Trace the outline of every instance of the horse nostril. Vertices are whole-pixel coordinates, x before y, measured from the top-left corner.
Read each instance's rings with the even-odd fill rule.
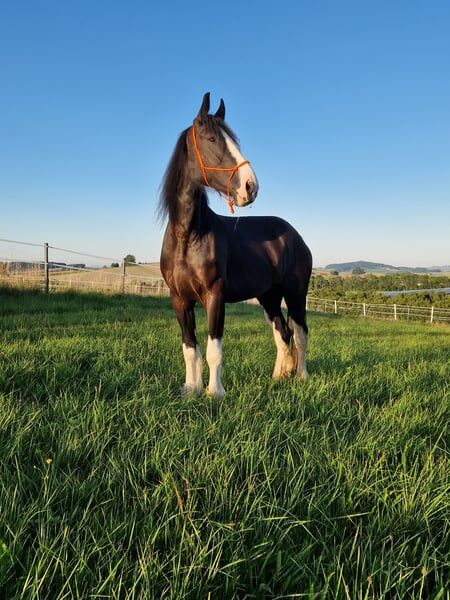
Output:
[[[252,195],[253,191],[254,191],[255,185],[252,180],[248,180],[246,183],[246,190],[249,195]]]

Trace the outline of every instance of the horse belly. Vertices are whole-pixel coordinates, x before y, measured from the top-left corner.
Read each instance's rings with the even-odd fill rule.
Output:
[[[268,265],[259,265],[254,263],[244,264],[239,264],[229,265],[228,267],[225,290],[225,302],[237,302],[258,297],[268,290],[273,284],[273,273]]]

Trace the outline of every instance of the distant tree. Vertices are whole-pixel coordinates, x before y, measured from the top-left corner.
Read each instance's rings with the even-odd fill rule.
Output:
[[[127,254],[124,259],[126,263],[136,263],[136,259],[134,255],[131,254]]]
[[[114,262],[112,263],[111,264],[111,268],[115,268],[119,267],[119,263],[118,262]]]
[[[339,275],[339,272],[335,270],[334,270],[330,272],[330,275],[337,276]]]
[[[360,267],[357,267],[353,269],[352,272],[353,275],[361,275],[365,273],[365,271],[364,269]]]

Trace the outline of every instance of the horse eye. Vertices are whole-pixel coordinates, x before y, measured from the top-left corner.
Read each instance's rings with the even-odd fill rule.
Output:
[[[209,140],[211,142],[215,142],[216,140],[216,138],[214,137],[210,137]]]

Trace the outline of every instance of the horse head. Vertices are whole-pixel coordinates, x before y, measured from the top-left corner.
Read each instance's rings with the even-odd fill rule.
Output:
[[[210,102],[210,96],[209,92],[204,95],[202,104],[188,136],[189,154],[192,160],[194,177],[202,184],[206,185],[227,196],[228,203],[233,213],[233,204],[240,207],[249,205],[255,200],[259,187],[255,173],[249,162],[242,154],[236,136],[225,122],[225,105],[222,98],[218,109],[214,115],[209,114]]]

